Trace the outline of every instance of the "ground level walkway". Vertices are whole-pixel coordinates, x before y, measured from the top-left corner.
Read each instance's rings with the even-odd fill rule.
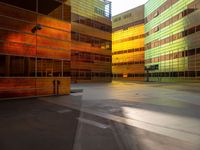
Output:
[[[3,150],[64,150],[190,150],[200,150],[200,87],[199,83],[153,83],[135,82],[115,81],[110,83],[76,84],[72,85],[72,89],[83,89],[83,92],[74,93],[69,96],[51,97],[45,97],[32,99],[0,101],[0,149]]]

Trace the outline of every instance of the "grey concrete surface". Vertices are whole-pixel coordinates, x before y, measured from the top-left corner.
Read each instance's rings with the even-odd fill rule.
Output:
[[[64,150],[73,148],[74,138],[75,133],[76,135],[76,130],[78,122],[75,118],[79,116],[79,111],[72,110],[67,113],[60,113],[60,111],[66,109],[66,107],[59,106],[54,104],[43,102],[36,99],[27,99],[25,100],[18,100],[0,101],[0,150]]]
[[[44,100],[46,101],[74,108],[83,112],[107,119],[114,122],[114,126],[111,122],[110,126],[113,131],[116,140],[120,149],[149,150],[149,149],[156,150],[178,150],[176,149],[186,150],[191,149],[196,150],[200,149],[200,83],[155,83],[133,82],[115,81],[111,83],[93,84],[76,84],[72,85],[72,88],[77,89],[83,89],[83,93],[75,93],[68,97],[64,97],[56,98],[56,100]],[[86,130],[82,128],[82,137],[87,136]],[[83,140],[79,144],[84,143]]]
[[[121,81],[115,81],[111,83],[72,84],[72,89],[83,89],[83,91],[73,93],[69,96],[51,97],[43,97],[35,99],[4,101],[0,101],[0,150],[36,150],[99,150],[200,150],[200,83],[160,83],[129,82]]]

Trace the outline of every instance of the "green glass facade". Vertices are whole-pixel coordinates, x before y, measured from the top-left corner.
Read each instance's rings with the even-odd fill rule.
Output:
[[[147,71],[146,80],[163,82],[168,81],[199,80],[200,78],[200,0],[150,0],[145,4],[145,67]]]

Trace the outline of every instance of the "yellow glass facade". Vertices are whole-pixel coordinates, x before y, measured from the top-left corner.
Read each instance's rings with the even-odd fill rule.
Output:
[[[120,78],[134,80],[144,80],[144,18],[144,7],[143,5],[116,16],[112,19],[113,23],[112,44],[112,68],[113,78],[115,79]]]

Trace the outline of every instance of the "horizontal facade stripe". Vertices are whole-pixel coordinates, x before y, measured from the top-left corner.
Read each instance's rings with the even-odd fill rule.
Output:
[[[192,13],[196,11],[198,9],[187,9],[178,14],[167,20],[161,24],[155,27],[150,31],[146,33],[145,32],[145,37],[149,37],[148,36],[153,34],[154,33],[158,32],[160,30],[165,28],[178,21]]]
[[[96,21],[86,17],[73,13],[72,14],[72,22],[74,22],[88,26],[94,28],[101,30],[105,32],[107,32],[111,33],[112,32],[112,28],[111,24],[110,26],[106,24],[104,24],[100,22]]]
[[[115,31],[126,29],[130,27],[136,26],[142,24],[144,24],[144,19],[140,20],[124,25],[119,27],[117,27],[112,29],[112,32],[117,32]]]
[[[29,48],[27,47],[32,48],[36,48],[36,46],[33,44],[21,43],[19,42],[5,41],[0,40],[0,46],[5,46],[5,45],[9,46],[7,45],[15,47],[13,46],[21,46],[25,47]],[[45,48],[53,50],[62,50],[65,51],[70,49],[59,48],[57,47],[45,46],[39,46],[37,45],[37,48]]]
[[[10,16],[0,14],[0,17],[6,18],[12,20],[22,22],[29,24],[33,24],[33,25],[37,23],[35,22],[37,21],[33,22],[22,19],[15,18]],[[41,24],[43,28],[44,27],[48,28],[53,29],[64,32],[71,32],[69,30],[65,30],[63,29],[50,26],[44,24]],[[47,17],[51,18],[48,16],[47,16]],[[61,19],[60,21],[62,21]]]
[[[168,9],[177,2],[180,0],[167,0],[166,2],[162,4],[159,8],[155,10],[145,18],[145,24],[146,24],[162,13]]]
[[[71,60],[73,61],[80,62],[91,63],[100,62],[111,63],[111,59],[112,60],[110,55],[105,55],[99,54],[88,52],[83,52],[75,50],[72,50],[71,53]]]
[[[71,53],[74,54],[82,54],[94,56],[103,56],[112,57],[110,55],[106,55],[100,54],[93,52],[87,52],[79,51],[72,49],[71,48]]]
[[[97,38],[97,37],[84,34],[78,32],[72,31],[72,35],[70,36],[72,36],[72,40],[79,41],[85,41],[81,39],[83,38],[81,37],[85,37],[85,40],[89,42],[92,42],[90,41],[91,39],[95,40],[95,39],[100,41],[103,42],[111,42],[111,40],[107,40],[102,38]]]
[[[113,52],[112,55],[116,55],[120,54],[131,53],[135,52],[144,51],[144,47],[139,47],[141,48],[135,48],[126,50],[116,51],[118,52]]]
[[[170,60],[181,58],[190,56],[194,56],[198,54],[200,54],[200,48],[195,48],[197,49],[191,49],[178,52],[172,53],[165,55],[161,55],[160,57],[156,57],[149,59],[145,60],[145,64],[156,63],[157,63]]]
[[[126,65],[139,64],[144,64],[144,61],[131,61],[127,62],[123,62],[117,63],[112,63],[112,66],[121,66]]]
[[[191,77],[193,78],[196,77],[200,78],[200,71],[183,71],[177,72],[179,71],[175,71],[171,72],[158,72],[150,73],[146,74],[146,78],[147,76],[150,77],[154,77],[152,78],[158,77],[156,78],[165,77],[170,77],[168,78],[175,77],[180,78],[180,77],[184,78]]]
[[[62,39],[49,36],[41,35],[43,34],[37,34],[39,33],[35,34],[30,32],[29,34],[29,32],[25,32],[11,29],[5,28],[0,27],[0,31],[1,30],[12,32],[15,32],[19,34],[25,34],[32,35],[35,37],[33,38],[39,37],[43,37],[49,39],[60,41],[67,42],[71,42],[71,39],[67,40],[64,40]],[[68,33],[70,34],[69,31]]]
[[[145,74],[139,73],[128,73],[126,78],[134,78],[145,77]],[[123,74],[113,74],[112,76],[115,78],[123,78]]]
[[[150,50],[150,49],[158,47],[164,45],[173,41],[175,41],[188,36],[192,34],[196,33],[200,31],[200,25],[198,25],[193,27],[192,27],[183,31],[172,35],[166,38],[160,40],[158,39],[146,44],[145,46],[145,50]]]
[[[0,54],[1,62],[3,62],[7,65],[5,65],[3,70],[1,70],[0,75],[1,78],[10,77],[12,78],[17,77],[49,77],[49,76],[44,75],[46,74],[46,72],[45,68],[42,68],[40,67],[49,64],[47,65],[52,65],[52,73],[53,73],[51,77],[58,77],[57,73],[61,74],[60,75],[59,77],[65,77],[70,75],[65,73],[69,72],[69,70],[68,69],[64,69],[64,67],[68,67],[65,65],[70,63],[70,60],[46,58],[36,57],[22,56],[10,55]],[[59,66],[59,68],[55,68],[55,66]],[[20,65],[20,67],[18,66],[16,65]],[[61,65],[62,63],[63,65],[63,66]]]
[[[139,35],[135,36],[134,36],[122,39],[111,42],[114,44],[121,43],[129,41],[131,41],[139,39],[144,38],[144,34]]]
[[[148,32],[145,33],[145,37],[149,37],[148,36],[153,34],[154,33],[158,32],[159,30],[164,29],[164,28],[169,26],[174,23],[189,15],[194,12],[198,10],[199,9],[193,8],[196,6],[194,5],[200,4],[200,1],[198,0],[198,1],[196,0],[196,3],[193,2],[188,5],[188,8],[184,10],[178,14],[170,18],[164,22],[155,27]]]
[[[7,56],[14,56],[27,58],[41,59],[45,59],[58,60],[66,61],[70,61],[71,57],[70,59],[65,58],[67,59],[63,59],[59,58],[60,59],[56,58],[53,58],[41,56],[37,56],[37,58],[36,57],[32,55],[28,55],[24,56],[25,55],[10,54],[4,53],[0,53],[0,56],[4,56],[2,55]]]
[[[111,50],[112,41],[111,43],[111,41],[100,38],[99,38],[92,36],[91,36],[77,32],[72,31],[71,37],[72,41],[81,42],[87,43],[91,44],[92,47],[97,47],[101,48],[103,44],[104,45],[110,45],[109,48],[106,48],[105,46],[104,50]]]

